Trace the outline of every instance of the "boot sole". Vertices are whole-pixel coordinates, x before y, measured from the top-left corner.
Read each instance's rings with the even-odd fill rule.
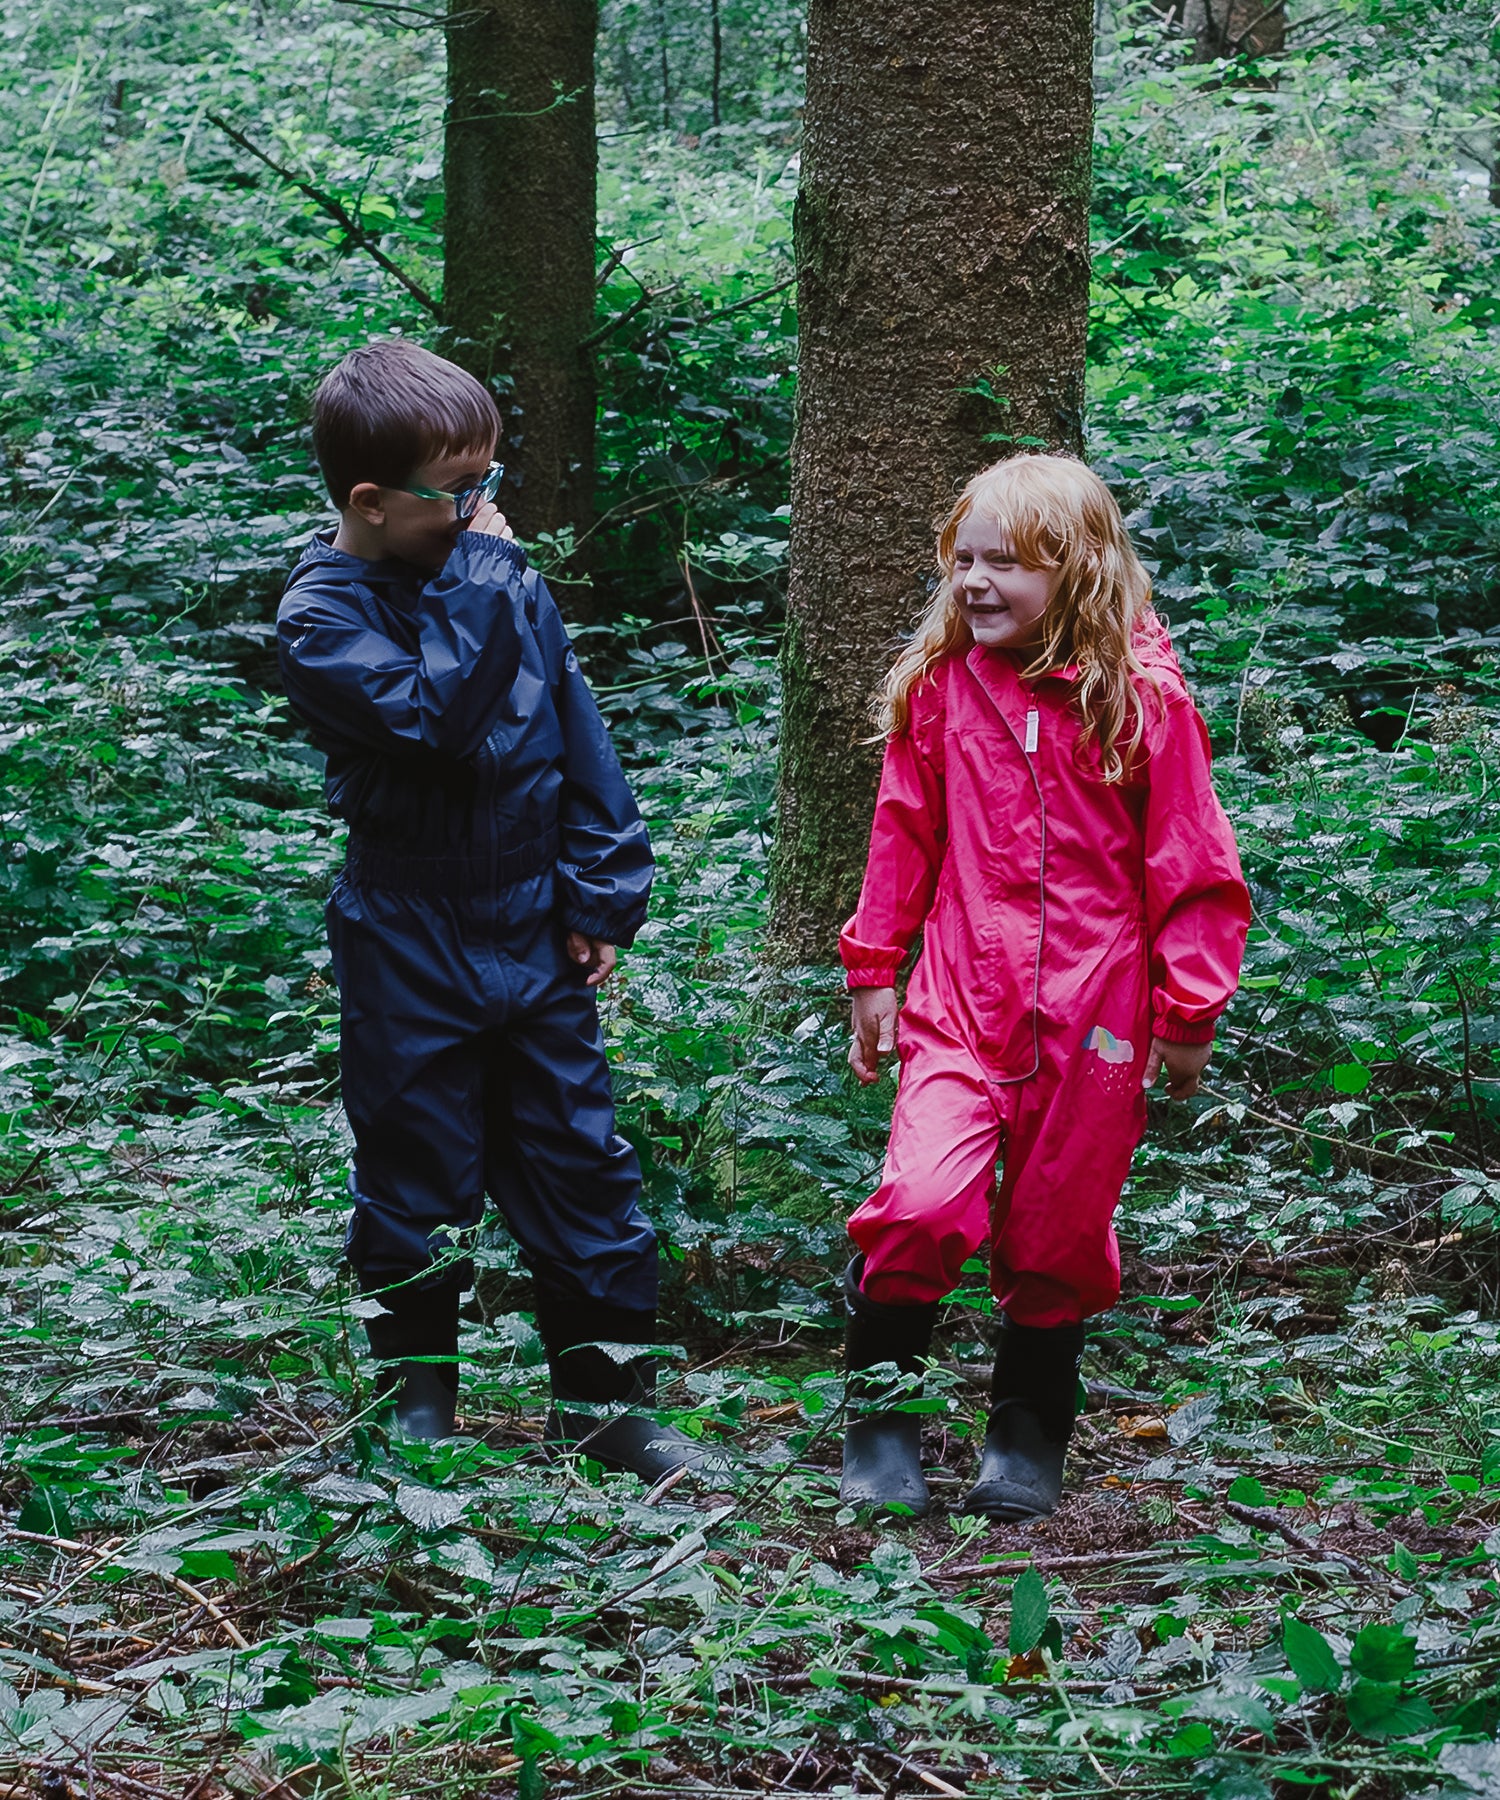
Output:
[[[1038,1506],[1018,1501],[994,1500],[968,1495],[954,1509],[955,1515],[983,1517],[998,1522],[1018,1523],[1053,1516],[1056,1506]]]
[[[905,1499],[888,1496],[860,1495],[848,1495],[841,1489],[839,1498],[842,1504],[864,1510],[892,1511],[898,1507],[903,1509],[901,1516],[924,1518],[931,1512],[931,1496],[921,1499]]]

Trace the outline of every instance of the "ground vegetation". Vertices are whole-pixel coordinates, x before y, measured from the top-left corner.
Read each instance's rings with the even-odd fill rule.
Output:
[[[1486,40],[1445,5],[1292,7],[1274,74],[1206,62],[1149,5],[1104,10],[1098,54],[1088,449],[1124,501],[1213,736],[1257,903],[1246,976],[1202,1100],[1157,1112],[1121,1216],[1127,1298],[1092,1330],[1081,1436],[1063,1509],[1032,1528],[863,1520],[836,1500],[840,1221],[877,1169],[890,1087],[853,1088],[832,961],[778,973],[762,955],[773,808],[795,318],[788,281],[800,73],[793,26],[755,8],[607,5],[601,27],[600,324],[653,297],[602,339],[596,583],[614,622],[579,639],[650,815],[663,866],[657,908],[606,1004],[624,1122],[644,1156],[682,1359],[663,1390],[685,1429],[734,1441],[748,1468],[735,1489],[655,1492],[542,1462],[543,1371],[524,1284],[503,1230],[487,1234],[466,1340],[465,1437],[429,1449],[391,1441],[374,1422],[356,1300],[339,1263],[345,1157],[320,906],[339,857],[312,756],[275,693],[267,638],[281,572],[324,513],[304,433],[313,378],[343,347],[392,328],[425,335],[441,252],[442,39],[386,10],[264,0],[196,9],[11,6],[0,39],[3,642],[0,1093],[0,1781],[55,1796],[929,1793],[1461,1799],[1500,1792],[1500,1443],[1497,758],[1500,735],[1495,248]],[[937,1492],[957,1492],[976,1455],[987,1302],[981,1268],[948,1308],[925,1408]],[[567,607],[577,596],[566,545],[539,542]],[[215,116],[272,156],[301,186],[244,151]]]

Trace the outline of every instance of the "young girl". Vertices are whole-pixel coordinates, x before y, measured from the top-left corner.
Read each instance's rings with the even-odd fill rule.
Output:
[[[853,1002],[851,1066],[869,1084],[895,1042],[902,1072],[882,1182],[849,1222],[857,1253],[845,1276],[850,1376],[886,1363],[916,1375],[941,1301],[987,1237],[1000,1322],[989,1420],[979,1477],[961,1510],[1007,1520],[1042,1515],[1058,1504],[1087,1318],[1117,1301],[1120,1269],[1111,1219],[1146,1119],[1146,1092],[1165,1068],[1172,1098],[1193,1095],[1210,1054],[1217,1019],[1236,987],[1250,910],[1231,831],[1211,784],[1209,741],[1150,600],[1150,585],[1108,489],[1081,463],[1056,455],[1018,455],[975,476],[940,529],[936,547],[943,578],[915,635],[886,678],[877,716],[888,741],[861,900],[840,941]],[[870,1375],[852,1384],[841,1493],[846,1502],[927,1509],[918,1413],[895,1411]],[[920,930],[923,944],[896,1030],[895,977]]]

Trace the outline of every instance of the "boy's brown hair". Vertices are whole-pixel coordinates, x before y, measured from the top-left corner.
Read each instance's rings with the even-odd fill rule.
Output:
[[[494,399],[476,379],[454,364],[405,339],[393,337],[375,341],[346,355],[322,380],[314,398],[313,437],[315,452],[334,505],[346,507],[352,486],[365,481],[384,487],[401,487],[418,468],[439,457],[473,451],[486,455],[498,436],[501,422]]]

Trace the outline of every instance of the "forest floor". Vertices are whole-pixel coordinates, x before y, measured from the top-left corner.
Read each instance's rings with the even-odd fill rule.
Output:
[[[925,1437],[937,1506],[927,1521],[872,1521],[837,1505],[837,1356],[827,1331],[730,1342],[667,1389],[684,1424],[724,1443],[736,1473],[658,1490],[543,1459],[541,1375],[477,1327],[460,1437],[435,1448],[389,1442],[319,1384],[217,1373],[217,1391],[180,1390],[188,1344],[166,1344],[134,1381],[180,1388],[165,1404],[108,1371],[112,1347],[81,1336],[74,1348],[88,1374],[27,1424],[27,1463],[40,1484],[5,1537],[6,1660],[31,1691],[8,1721],[13,1774],[63,1768],[81,1792],[215,1797],[231,1793],[674,1793],[1291,1793],[1290,1782],[1369,1794],[1435,1790],[1440,1765],[1490,1778],[1491,1752],[1450,1744],[1496,1704],[1486,1621],[1496,1593],[1493,1493],[1323,1405],[1283,1406],[1264,1429],[1226,1423],[1215,1385],[1175,1404],[1091,1367],[1065,1501],[1053,1519],[1003,1528],[947,1514],[973,1467],[983,1371],[949,1335],[947,1407]],[[1244,1340],[1215,1337],[1216,1309],[1236,1320],[1275,1300],[1284,1355],[1350,1318],[1330,1313],[1322,1258],[1310,1270],[1184,1270],[1168,1302],[1199,1290],[1204,1307],[1154,1315],[1210,1375]],[[75,1526],[64,1495],[97,1483],[159,1499],[135,1528]],[[1406,1292],[1361,1310],[1384,1360],[1425,1357]],[[261,1347],[270,1366],[308,1327],[283,1317]],[[136,1293],[176,1274],[170,1262],[132,1271]]]
[[[77,985],[6,1041],[8,1189],[0,1342],[8,1426],[0,1457],[0,1775],[20,1793],[158,1796],[842,1793],[1344,1795],[1495,1793],[1500,1702],[1500,1329],[1482,1319],[1493,1240],[1421,1200],[1460,1179],[1346,1138],[1320,1168],[1332,1131],[1246,1079],[1244,1014],[1227,1032],[1211,1096],[1181,1110],[1160,1104],[1123,1213],[1125,1299],[1094,1327],[1066,1501],[1053,1519],[1003,1528],[951,1514],[977,1459],[987,1364],[983,1269],[948,1307],[923,1401],[936,1507],[925,1521],[860,1517],[836,1496],[842,1396],[835,1294],[843,1209],[878,1164],[889,1092],[859,1093],[843,1068],[844,1010],[830,971],[771,971],[757,955],[775,702],[769,665],[740,648],[715,675],[658,646],[604,695],[644,793],[663,870],[657,914],[605,1006],[625,1122],[646,1159],[648,1202],[665,1237],[665,1315],[687,1348],[662,1385],[673,1418],[727,1450],[731,1472],[658,1490],[543,1458],[544,1372],[513,1247],[487,1233],[466,1335],[461,1435],[433,1447],[389,1439],[374,1417],[358,1310],[339,1260],[347,1143],[332,1091],[332,1015],[317,909],[339,846],[316,810],[316,776],[264,700],[172,650],[144,660],[120,638],[63,648],[41,636],[8,645],[25,716],[12,781],[48,769],[53,817],[110,798],[76,889],[91,906],[43,944]],[[1361,1167],[1384,1153],[1408,1180],[1378,1190]]]

